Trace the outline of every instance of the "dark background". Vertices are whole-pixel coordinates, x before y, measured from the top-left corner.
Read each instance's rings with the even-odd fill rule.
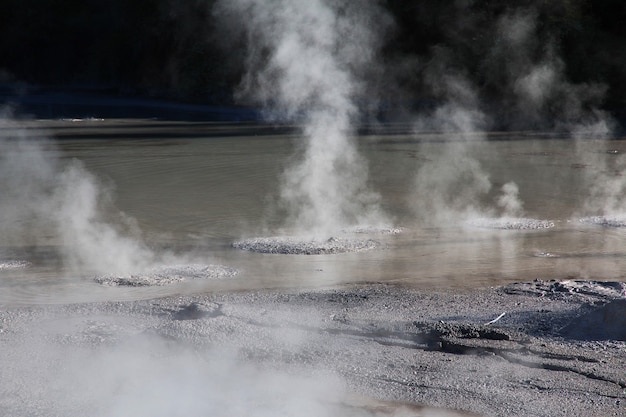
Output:
[[[30,86],[63,88],[96,89],[126,96],[148,97],[214,105],[233,105],[233,93],[243,73],[243,48],[232,47],[238,42],[224,42],[219,23],[212,15],[212,0],[0,0],[0,84],[9,88]],[[537,54],[542,53],[541,45],[551,45],[565,65],[564,73],[568,81],[574,84],[600,83],[607,88],[601,107],[620,115],[626,105],[626,6],[622,0],[542,0],[513,2],[500,0],[451,1],[429,0],[388,0],[380,2],[393,16],[396,25],[387,33],[380,57],[397,87],[382,90],[390,93],[383,101],[397,99],[400,90],[403,101],[426,103],[433,95],[432,90],[423,86],[424,72],[432,56],[442,49],[448,53],[447,65],[462,68],[464,74],[482,94],[481,99],[493,103],[508,94],[506,82],[484,68],[485,58],[493,47],[497,21],[514,6],[518,9],[531,10],[536,19]]]

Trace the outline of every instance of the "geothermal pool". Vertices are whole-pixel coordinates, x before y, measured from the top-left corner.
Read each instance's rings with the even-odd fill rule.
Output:
[[[626,141],[605,141],[588,138],[577,142],[539,133],[488,134],[483,140],[470,140],[472,156],[491,181],[492,191],[478,196],[476,204],[488,212],[496,208],[499,189],[512,181],[520,188],[518,198],[523,204],[522,226],[514,219],[482,217],[463,219],[448,215],[444,221],[429,221],[428,215],[415,209],[419,197],[415,184],[418,170],[430,164],[446,173],[446,162],[438,163],[434,155],[467,151],[467,147],[453,145],[468,140],[434,134],[399,133],[390,129],[358,137],[359,150],[369,166],[369,187],[381,196],[381,205],[401,233],[359,233],[337,229],[334,239],[361,239],[374,242],[373,249],[346,253],[289,255],[258,253],[233,247],[234,241],[292,234],[283,228],[282,213],[273,208],[281,173],[301,139],[291,129],[241,125],[130,120],[69,120],[28,122],[21,131],[28,137],[54,137],[58,146],[55,156],[63,163],[76,158],[110,193],[111,222],[122,214],[131,219],[147,245],[156,251],[167,251],[188,260],[191,265],[219,265],[238,271],[221,278],[191,279],[164,285],[100,285],[91,270],[68,269],[62,261],[59,238],[46,230],[33,230],[22,236],[4,236],[0,241],[0,303],[12,304],[144,299],[166,295],[226,290],[293,287],[311,288],[358,282],[388,281],[422,288],[472,288],[494,286],[517,281],[579,277],[603,280],[626,280],[626,229],[618,216],[601,217],[592,203],[606,197],[597,193],[604,180],[619,182]]]

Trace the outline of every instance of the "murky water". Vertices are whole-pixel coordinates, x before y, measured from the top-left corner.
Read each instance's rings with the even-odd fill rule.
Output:
[[[447,145],[439,135],[365,135],[359,138],[360,150],[369,163],[371,188],[381,194],[384,208],[394,219],[394,226],[403,228],[402,234],[368,236],[381,242],[383,250],[327,255],[276,255],[241,251],[230,246],[237,239],[275,234],[283,219],[271,209],[281,172],[299,139],[286,131],[251,126],[198,123],[174,123],[134,120],[32,122],[27,134],[57,136],[63,160],[76,157],[112,191],[115,208],[135,219],[147,244],[158,250],[168,250],[194,258],[196,262],[225,265],[239,270],[238,276],[215,280],[202,280],[155,287],[107,287],[96,283],[88,273],[67,272],[60,261],[56,236],[41,236],[37,248],[30,239],[0,241],[0,255],[5,259],[31,262],[31,266],[0,269],[0,302],[16,303],[135,299],[193,292],[274,287],[314,287],[356,282],[389,281],[424,288],[471,288],[497,285],[514,281],[573,277],[626,280],[626,228],[600,226],[577,221],[581,216],[597,214],[581,211],[590,193],[587,180],[596,172],[608,172],[609,178],[620,178],[619,159],[626,150],[624,141],[605,142],[588,139],[582,144],[541,135],[492,135],[473,152],[492,181],[494,191],[482,197],[483,207],[495,207],[496,192],[504,184],[513,180],[518,186],[526,217],[554,221],[554,228],[535,230],[492,230],[451,223],[438,228],[418,221],[412,203],[415,199],[414,182],[418,168]]]

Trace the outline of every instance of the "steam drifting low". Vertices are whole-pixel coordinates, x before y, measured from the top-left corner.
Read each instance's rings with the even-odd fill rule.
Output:
[[[77,160],[63,161],[60,152],[52,141],[26,137],[21,125],[13,120],[9,111],[5,111],[0,123],[5,132],[0,138],[0,205],[0,236],[3,246],[9,247],[26,243],[31,246],[52,245],[59,250],[64,268],[69,272],[97,276],[97,281],[111,285],[163,285],[187,279],[232,277],[238,272],[233,269],[218,265],[187,264],[190,260],[165,252],[156,253],[142,239],[140,230],[133,219],[115,209],[112,196],[108,189]],[[22,260],[0,260],[0,269],[24,268],[30,266],[29,262]]]

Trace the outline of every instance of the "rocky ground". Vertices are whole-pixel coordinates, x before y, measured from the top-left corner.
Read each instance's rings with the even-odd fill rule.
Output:
[[[4,308],[0,312],[0,410],[2,415],[187,416],[226,415],[269,416],[432,416],[457,415],[510,416],[626,416],[626,284],[583,281],[536,281],[462,293],[426,292],[404,287],[377,284],[343,287],[339,289],[241,292],[164,298],[143,301]]]

